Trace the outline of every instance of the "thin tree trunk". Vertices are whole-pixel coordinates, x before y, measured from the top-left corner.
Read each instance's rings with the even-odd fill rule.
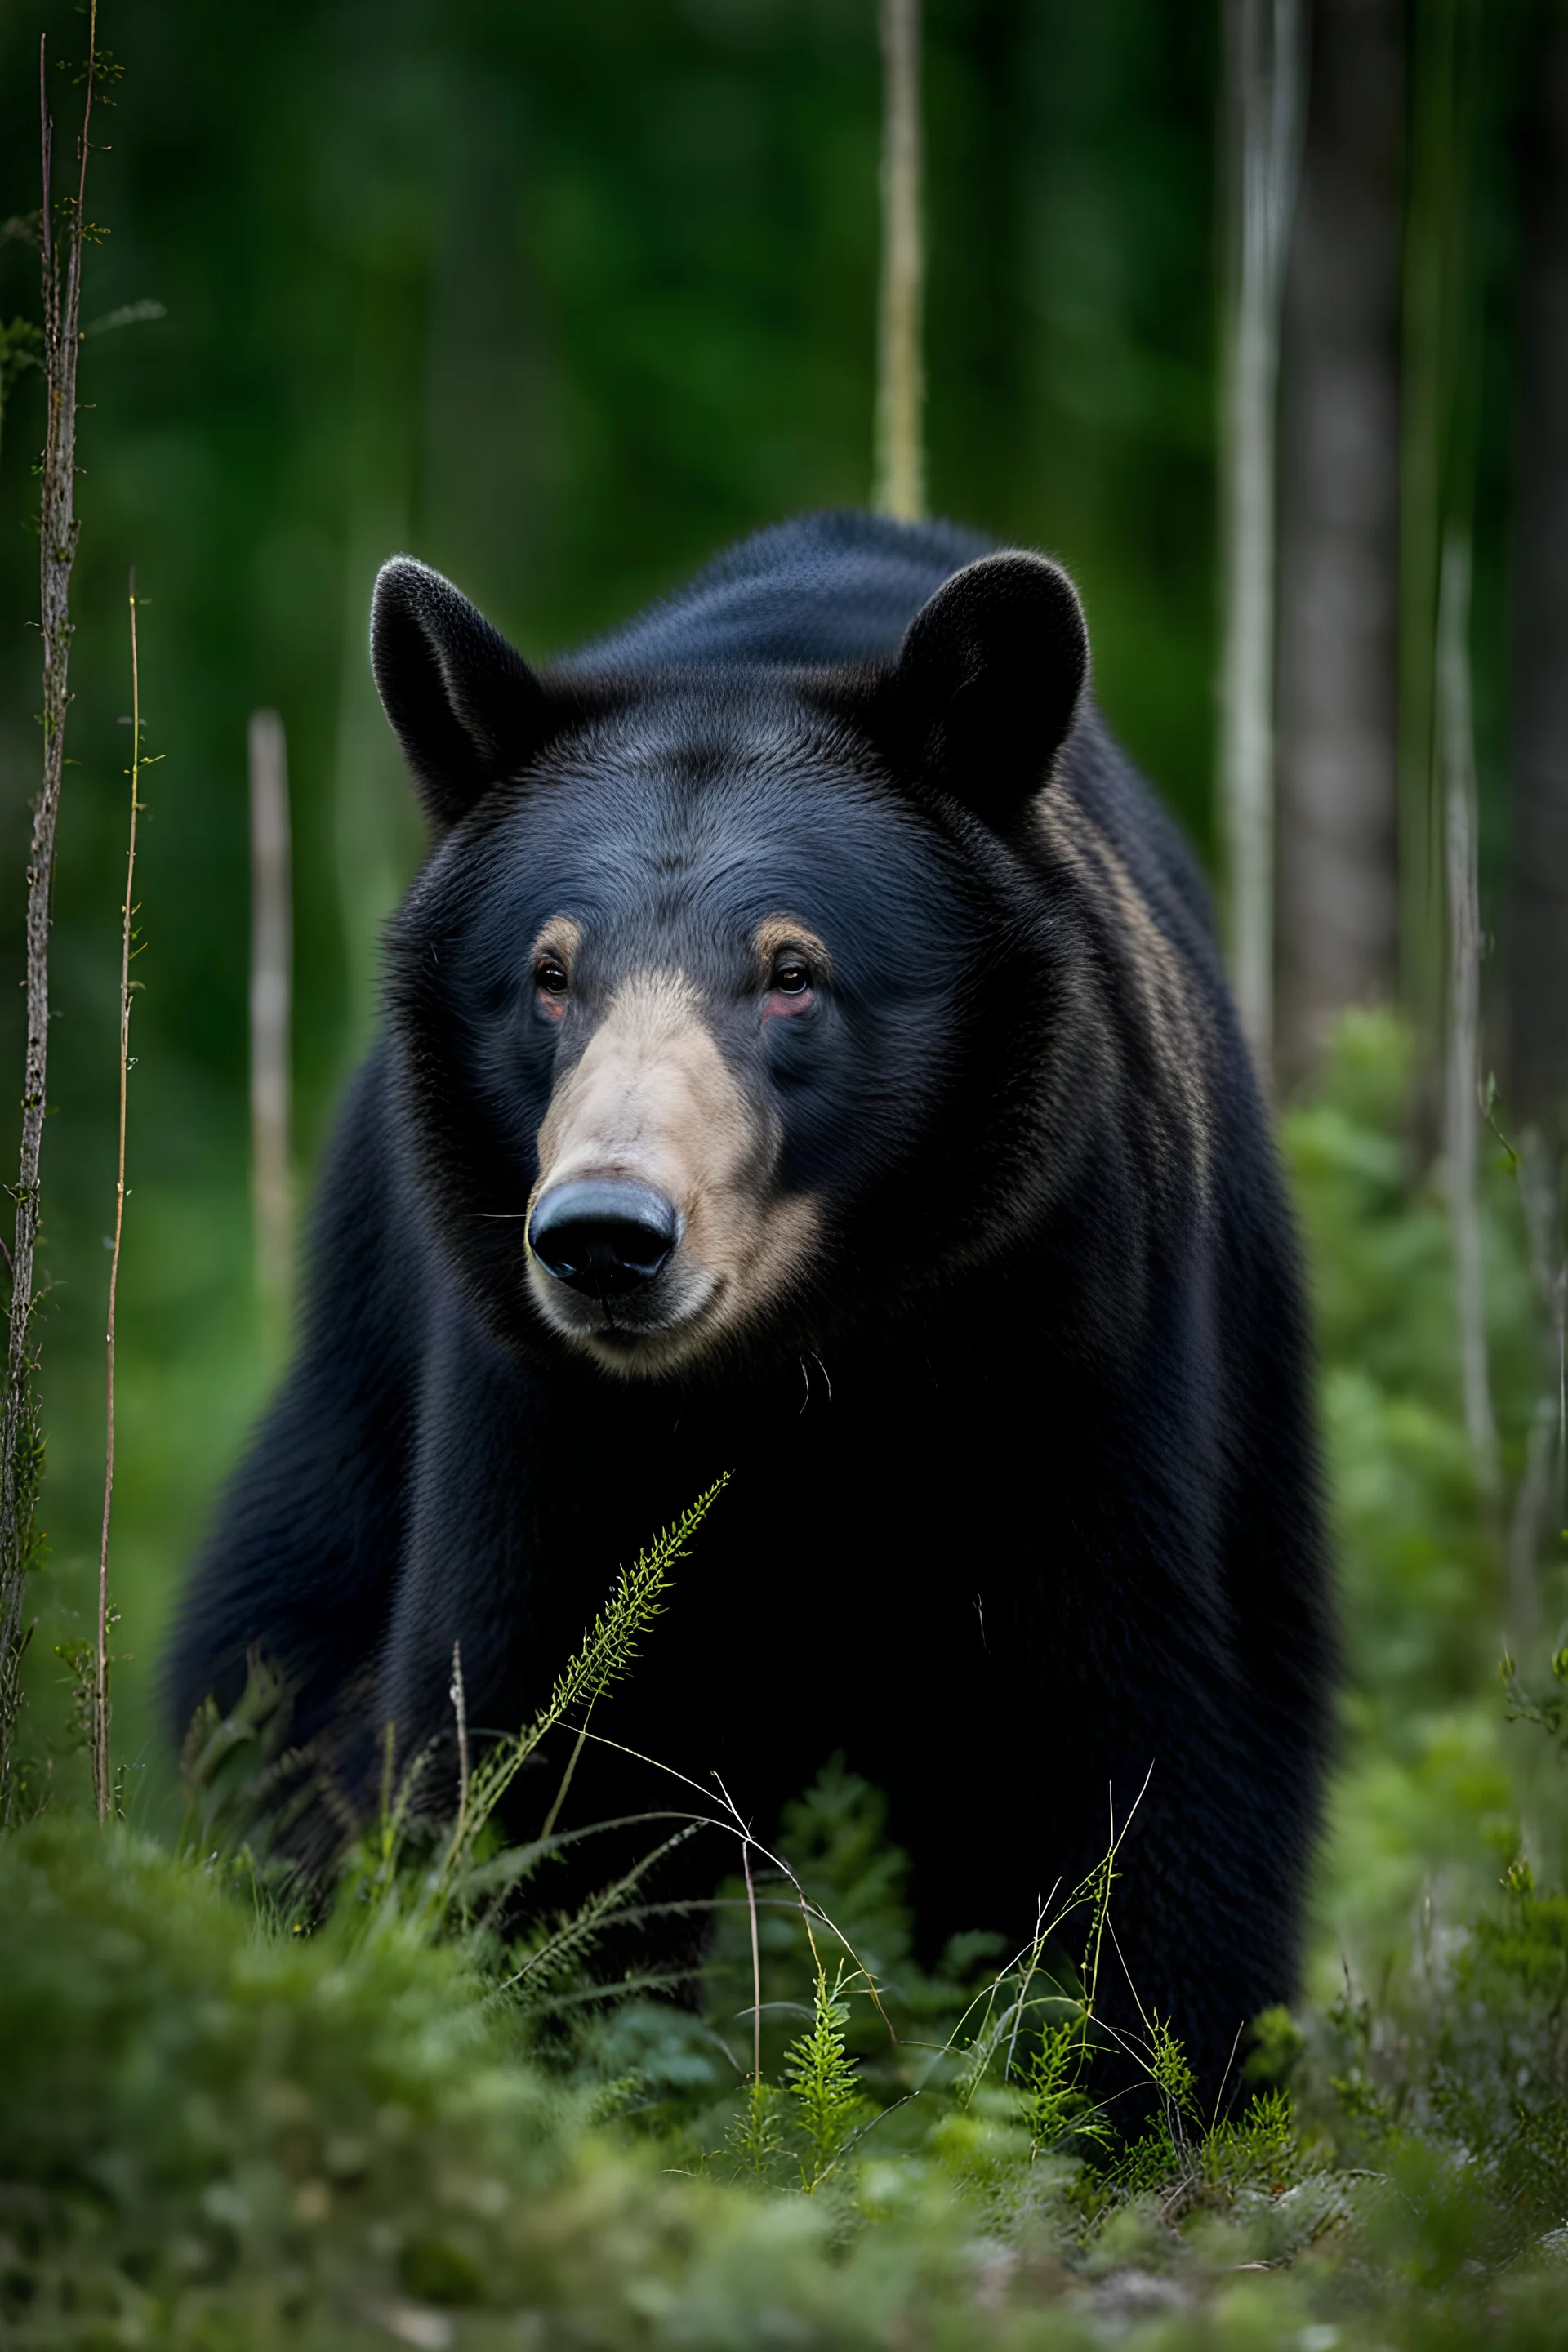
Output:
[[[365,654],[365,625],[372,582],[389,551],[408,545],[414,530],[416,432],[406,401],[388,399],[387,385],[415,382],[427,344],[424,278],[378,249],[361,257],[353,370],[341,459],[345,496],[336,743],[333,766],[334,859],[348,986],[347,1047],[355,1056],[363,1050],[378,1012],[375,977],[381,929],[401,898],[420,856],[422,830],[407,780],[375,692]]]
[[[1399,0],[1314,0],[1302,190],[1287,286],[1282,341],[1278,749],[1279,800],[1276,1066],[1287,1088],[1313,1066],[1336,1016],[1348,1006],[1393,996],[1398,979],[1397,756],[1398,378],[1404,12]]]
[[[1261,1076],[1268,1076],[1272,1053],[1274,853],[1273,693],[1274,689],[1277,395],[1283,270],[1297,178],[1302,72],[1299,0],[1229,0],[1228,72],[1233,170],[1233,273],[1224,442],[1225,535],[1225,627],[1221,726],[1221,796],[1227,853],[1231,971],[1241,1023]]]
[[[1521,393],[1515,553],[1514,770],[1510,911],[1505,937],[1509,961],[1510,1111],[1520,1122],[1539,1124],[1558,1160],[1568,1142],[1568,7],[1541,10],[1541,37],[1531,52],[1531,101],[1524,152],[1524,256],[1521,328]]]
[[[1440,585],[1445,534],[1457,520],[1468,540],[1474,471],[1473,436],[1477,369],[1469,224],[1477,84],[1480,68],[1478,0],[1430,0],[1409,14],[1412,145],[1403,279],[1400,546],[1400,749],[1399,823],[1401,995],[1426,1054],[1436,1055],[1444,1014],[1446,943],[1453,935],[1445,915],[1446,824],[1437,678]]]
[[[1501,1491],[1498,1437],[1489,1384],[1477,1161],[1479,1117],[1479,983],[1481,943],[1479,907],[1475,769],[1469,647],[1470,556],[1468,540],[1456,528],[1443,544],[1436,656],[1438,745],[1443,783],[1450,951],[1445,1112],[1445,1163],[1454,1253],[1464,1412],[1478,1483],[1485,1506],[1495,1516]]]
[[[1541,1315],[1542,1381],[1528,1438],[1525,1469],[1517,1490],[1508,1529],[1508,1627],[1515,1649],[1522,1651],[1537,1630],[1540,1613],[1537,1577],[1548,1528],[1561,1526],[1565,1440],[1568,1436],[1568,1267],[1562,1256],[1558,1195],[1561,1161],[1537,1126],[1521,1134],[1518,1174],[1520,1194],[1529,1238],[1531,1267]]]
[[[920,0],[879,0],[885,100],[882,169],[883,228],[874,503],[878,511],[901,520],[919,520],[925,512],[921,329],[923,264],[921,215]]]
[[[1568,4],[1538,11],[1538,37],[1531,48],[1531,100],[1523,144],[1523,277],[1520,362],[1518,498],[1514,522],[1514,818],[1507,945],[1507,1005],[1510,1009],[1510,1111],[1523,1126],[1519,1178],[1542,1321],[1542,1383],[1510,1533],[1510,1632],[1521,1650],[1541,1618],[1538,1576],[1551,1532],[1563,1524],[1563,1468],[1568,1461],[1568,1263],[1564,1262],[1560,1189],[1568,1141]]]
[[[1512,835],[1505,927],[1509,1108],[1521,1129],[1519,1179],[1542,1320],[1542,1379],[1510,1528],[1509,1557],[1510,1633],[1521,1651],[1540,1621],[1538,1575],[1551,1532],[1563,1524],[1568,1288],[1562,1228],[1561,1181],[1568,1137],[1568,4],[1556,0],[1534,10],[1521,175],[1522,235],[1513,593],[1514,606]]]
[[[287,1303],[290,1266],[291,1210],[289,1173],[291,933],[291,871],[286,740],[282,722],[276,711],[257,710],[249,721],[248,746],[251,834],[252,918],[250,983],[250,1092],[252,1135],[252,1192],[258,1297],[269,1338],[275,1337]]]
[[[0,1809],[8,1814],[13,1801],[12,1742],[20,1698],[20,1663],[25,1642],[26,1575],[32,1545],[39,1444],[31,1334],[48,1037],[48,943],[56,832],[64,762],[70,642],[69,587],[79,528],[74,507],[77,381],[85,192],[96,67],[97,0],[91,0],[82,125],[79,136],[77,199],[67,235],[63,289],[52,215],[52,126],[45,89],[46,45],[39,51],[43,190],[42,235],[46,435],[40,497],[40,621],[43,657],[44,772],[34,816],[27,875],[26,940],[26,1034],[22,1128],[13,1249],[3,1435],[0,1439]]]
[[[1510,1111],[1523,1126],[1519,1179],[1542,1322],[1542,1381],[1510,1530],[1510,1633],[1522,1650],[1541,1618],[1538,1577],[1550,1529],[1563,1525],[1563,1464],[1568,1454],[1568,1272],[1561,1224],[1561,1179],[1568,1139],[1568,4],[1538,8],[1523,155],[1523,277],[1519,359],[1519,496],[1514,531],[1514,818],[1507,945],[1507,1007],[1510,1011]]]

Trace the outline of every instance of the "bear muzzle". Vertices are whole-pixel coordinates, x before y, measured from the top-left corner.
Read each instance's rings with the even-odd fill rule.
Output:
[[[810,1261],[817,1221],[815,1205],[780,1195],[775,1179],[783,1129],[775,1107],[730,1063],[711,1025],[711,1009],[679,970],[653,969],[624,976],[579,1058],[557,1080],[538,1139],[539,1180],[527,1213],[528,1284],[535,1307],[548,1329],[622,1376],[658,1378],[683,1370],[744,1325],[764,1319]]]

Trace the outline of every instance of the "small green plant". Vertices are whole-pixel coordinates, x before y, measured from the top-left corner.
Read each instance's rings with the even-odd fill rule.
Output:
[[[785,2155],[781,2108],[784,2095],[759,2074],[753,2074],[747,2082],[742,2107],[731,2123],[725,2137],[725,2149],[735,2158],[742,2171],[763,2183],[773,2179]]]
[[[1500,1672],[1506,1696],[1506,1710],[1508,1720],[1527,1722],[1540,1727],[1556,1742],[1562,1744],[1568,1730],[1568,1647],[1559,1647],[1551,1657],[1551,1670],[1555,1688],[1546,1693],[1528,1691],[1521,1682],[1511,1655],[1504,1654]]]
[[[846,1994],[855,1983],[839,1963],[830,1990],[824,1966],[818,1961],[810,2028],[791,2045],[784,2061],[784,2075],[805,2144],[800,2168],[802,2185],[808,2194],[815,2190],[867,2120],[868,2111],[855,2066],[848,2054],[843,2032],[850,2015]]]
[[[1109,2149],[1115,2140],[1108,2120],[1096,2107],[1085,2085],[1088,2014],[1080,2008],[1068,2018],[1042,2023],[1023,2066],[1020,2109],[1029,2136],[1031,2159],[1069,2145],[1079,2149]]]
[[[1184,2046],[1167,2021],[1155,2017],[1150,2021],[1147,2063],[1150,2078],[1161,2100],[1166,2129],[1173,2144],[1180,2145],[1189,2128],[1195,2123],[1201,2127],[1201,2115],[1195,2099],[1195,2079]]]

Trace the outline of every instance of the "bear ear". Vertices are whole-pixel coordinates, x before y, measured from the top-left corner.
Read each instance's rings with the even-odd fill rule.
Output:
[[[1047,779],[1056,756],[1072,727],[1089,671],[1089,637],[1078,594],[1065,572],[1047,557],[1006,551],[981,558],[953,573],[914,615],[879,698],[892,730],[894,755],[1002,834],[1013,829],[1031,797]]]
[[[384,565],[376,580],[372,607],[371,661],[379,697],[404,751],[433,828],[441,833],[458,821],[491,784],[514,772],[542,745],[552,729],[545,690],[521,656],[445,577],[410,558],[399,555]]]

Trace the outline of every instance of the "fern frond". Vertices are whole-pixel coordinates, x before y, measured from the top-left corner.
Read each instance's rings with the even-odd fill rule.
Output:
[[[795,2102],[809,2152],[801,2159],[802,2186],[811,2194],[856,2131],[866,2109],[858,2077],[847,2052],[844,2030],[848,2021],[844,1967],[840,1962],[831,1990],[820,1962],[817,1966],[811,2027],[791,2045],[783,2064],[786,2084]]]

